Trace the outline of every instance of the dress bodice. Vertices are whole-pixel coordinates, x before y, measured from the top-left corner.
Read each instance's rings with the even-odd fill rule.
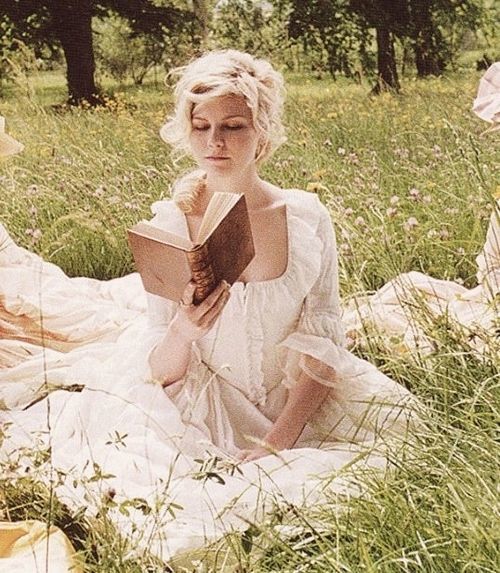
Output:
[[[281,342],[298,327],[304,308],[304,302],[321,273],[323,242],[320,224],[324,209],[316,196],[302,191],[290,190],[286,203],[288,238],[288,259],[286,271],[279,277],[273,279],[246,283],[236,282],[231,288],[231,296],[219,319],[210,332],[196,343],[196,356],[199,361],[203,361],[213,372],[244,392],[253,403],[263,406],[270,391],[280,386],[283,376],[278,360],[276,349]],[[189,237],[186,218],[173,201],[162,201],[152,205],[155,217],[151,223]]]

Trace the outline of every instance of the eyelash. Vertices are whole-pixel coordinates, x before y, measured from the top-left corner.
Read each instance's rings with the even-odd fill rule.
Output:
[[[230,125],[226,126],[223,126],[223,129],[226,129],[231,131],[244,129],[246,127],[243,125],[228,126]],[[198,131],[204,131],[209,129],[209,126],[193,126],[193,130]]]

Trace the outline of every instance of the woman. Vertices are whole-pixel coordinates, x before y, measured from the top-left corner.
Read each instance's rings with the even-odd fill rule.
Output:
[[[150,356],[153,377],[163,382],[167,394],[174,400],[181,400],[186,390],[186,374],[188,367],[195,387],[203,377],[204,361],[216,374],[206,392],[222,392],[216,399],[223,416],[210,412],[205,421],[206,428],[214,443],[248,461],[278,450],[288,449],[297,444],[318,446],[326,440],[333,427],[340,422],[333,403],[349,401],[353,383],[349,382],[346,397],[342,389],[346,380],[363,372],[356,397],[368,402],[388,398],[396,404],[408,398],[404,390],[343,350],[343,338],[340,314],[335,246],[329,214],[316,197],[302,191],[281,189],[259,177],[258,167],[282,141],[282,78],[268,63],[234,51],[211,53],[195,61],[185,69],[176,89],[177,103],[175,114],[162,130],[163,137],[181,149],[189,150],[201,170],[180,183],[172,201],[156,204],[154,224],[168,230],[181,231],[195,238],[209,199],[215,191],[243,192],[247,201],[256,249],[256,256],[233,287],[223,284],[199,306],[192,305],[194,286],[188,284],[180,306],[167,301],[152,300],[151,315],[166,324],[166,333]],[[358,422],[367,414],[365,405],[349,415],[356,419],[350,431],[363,432]],[[399,432],[404,426],[399,405],[390,415],[385,407],[386,427],[399,417]],[[194,366],[194,343],[200,355],[199,365]],[[232,417],[229,411],[234,404],[239,409],[237,418]],[[319,431],[317,426],[326,423],[327,430]]]
[[[361,492],[363,471],[386,468],[388,452],[399,450],[414,433],[416,401],[406,390],[345,349],[340,314],[335,239],[329,214],[316,196],[303,191],[281,189],[259,177],[259,167],[282,141],[283,81],[268,62],[231,50],[209,53],[186,66],[177,85],[175,114],[162,129],[162,137],[193,156],[200,169],[177,182],[172,200],[153,204],[154,226],[194,238],[209,199],[215,191],[244,192],[247,201],[257,255],[234,285],[221,284],[201,305],[193,305],[193,284],[187,284],[180,304],[148,294],[149,320],[130,301],[142,296],[136,277],[105,286],[95,281],[67,278],[58,270],[10,244],[0,263],[26,273],[20,295],[33,288],[31,301],[45,317],[39,329],[20,324],[19,299],[7,293],[4,313],[10,313],[11,339],[9,371],[0,374],[1,397],[8,406],[25,409],[2,416],[13,424],[3,450],[8,455],[50,435],[52,463],[62,476],[57,495],[72,506],[98,506],[111,495],[115,508],[108,511],[121,530],[165,560],[205,544],[232,530],[244,529],[275,503],[311,503],[320,497],[322,478],[329,476],[329,490],[348,495]],[[129,516],[118,510],[132,498],[146,500],[148,513],[126,506]],[[39,402],[44,391],[75,384],[85,385],[82,392],[55,391]],[[93,304],[95,322],[82,321],[83,304]],[[125,286],[129,289],[125,305],[118,291]],[[229,470],[220,467],[219,459],[229,461]]]

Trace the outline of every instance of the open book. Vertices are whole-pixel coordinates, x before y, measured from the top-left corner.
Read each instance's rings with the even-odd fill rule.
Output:
[[[128,230],[129,242],[137,268],[141,276],[145,291],[179,302],[187,284],[191,279],[196,285],[194,301],[197,305],[208,296],[223,279],[233,285],[253,258],[255,253],[248,212],[244,195],[232,193],[216,192],[211,198],[202,221],[196,242],[158,228],[146,222],[140,222]]]

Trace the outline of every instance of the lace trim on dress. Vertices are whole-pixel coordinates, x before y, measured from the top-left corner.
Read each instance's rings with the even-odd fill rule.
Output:
[[[254,305],[264,309],[269,299],[287,297],[287,293],[294,294],[291,298],[296,299],[298,294],[304,298],[310,290],[319,275],[321,262],[321,241],[317,234],[317,227],[320,220],[306,221],[303,217],[304,213],[295,213],[295,204],[293,199],[287,206],[288,240],[288,262],[286,271],[281,276],[274,279],[247,283],[243,288],[248,291],[245,297],[252,297]],[[249,363],[248,374],[246,385],[248,398],[254,403],[264,407],[266,400],[266,389],[264,381],[263,362],[264,334],[262,328],[262,322],[256,314],[250,313],[247,317],[247,355]]]

